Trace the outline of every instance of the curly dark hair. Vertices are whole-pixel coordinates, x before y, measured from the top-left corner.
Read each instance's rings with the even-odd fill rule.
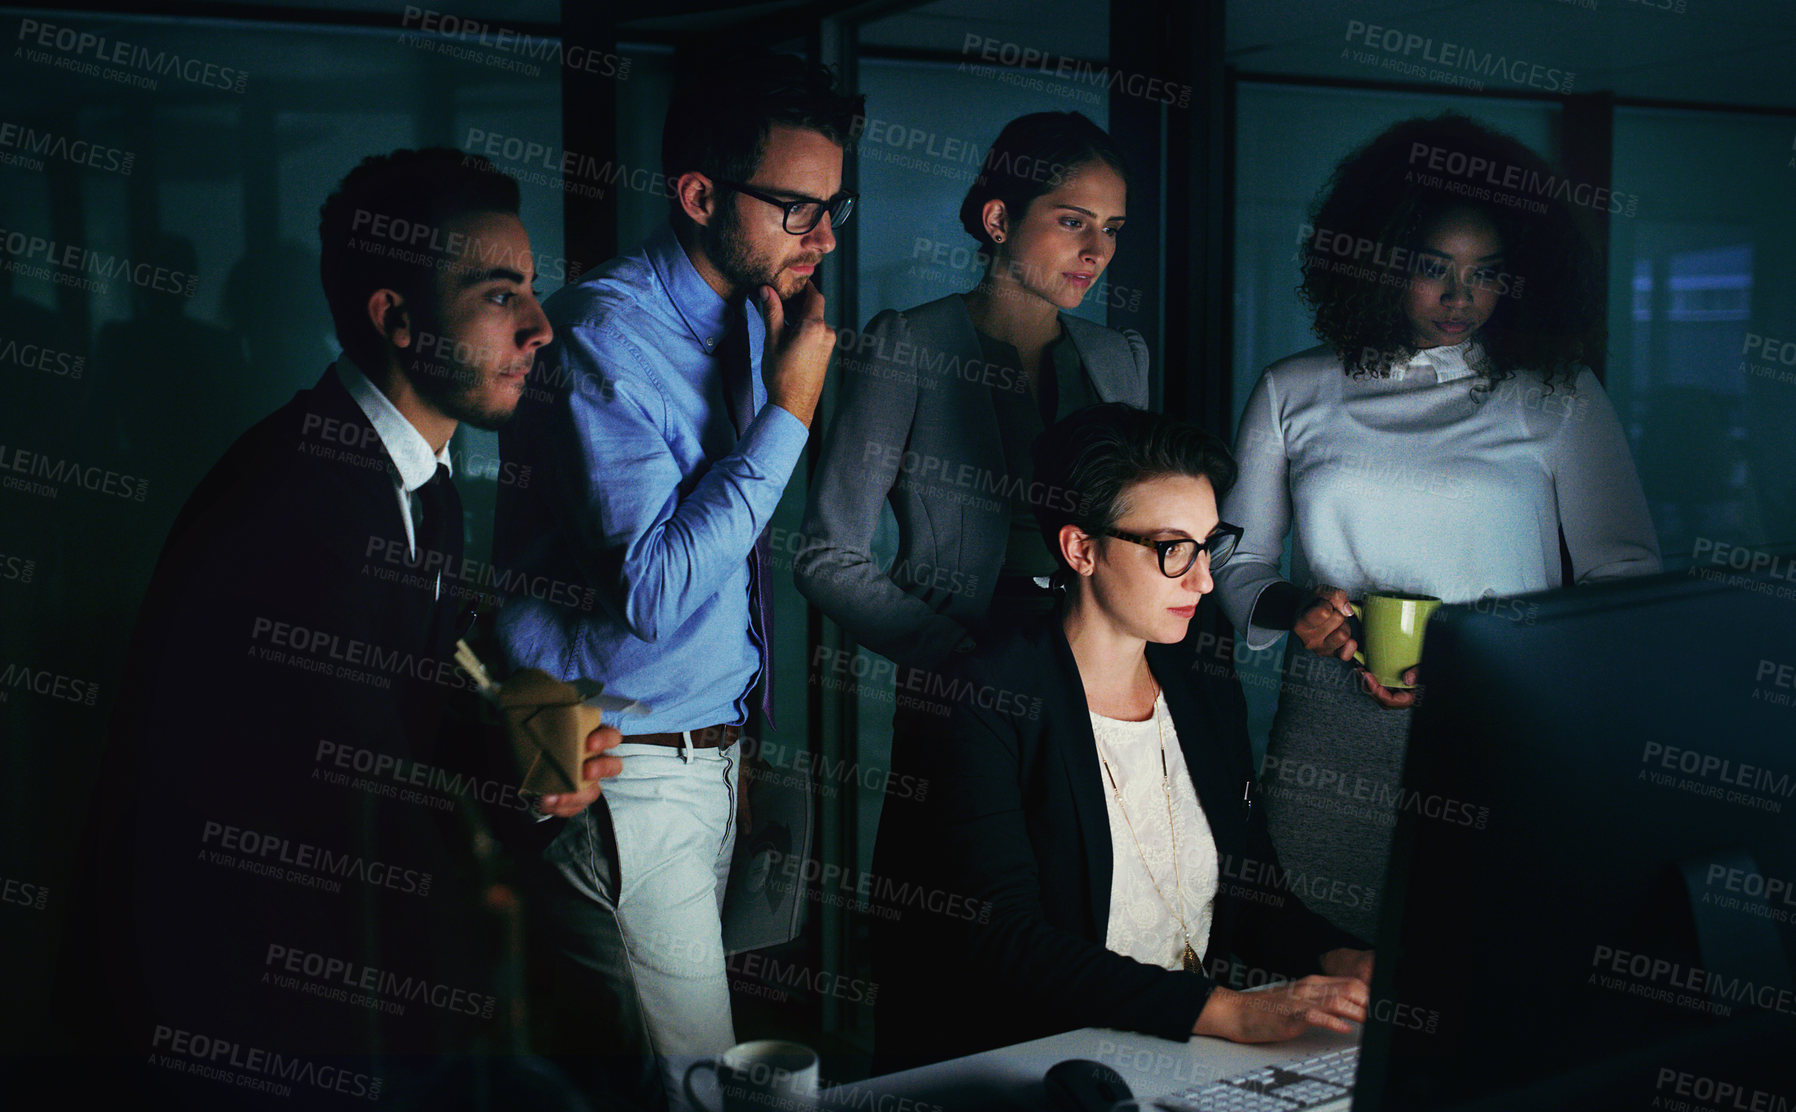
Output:
[[[1342,160],[1312,206],[1303,236],[1301,296],[1314,311],[1314,332],[1334,349],[1350,375],[1382,377],[1416,353],[1403,305],[1415,248],[1443,216],[1454,210],[1476,210],[1493,224],[1504,246],[1502,297],[1477,337],[1485,353],[1486,386],[1524,371],[1570,384],[1580,364],[1599,355],[1605,342],[1604,296],[1596,254],[1567,202],[1586,193],[1515,138],[1455,112],[1396,124]]]

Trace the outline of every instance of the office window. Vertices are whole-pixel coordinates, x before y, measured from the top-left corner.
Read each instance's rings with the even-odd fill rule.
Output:
[[[1796,542],[1796,482],[1788,466],[1796,441],[1796,349],[1785,347],[1796,281],[1789,259],[1795,237],[1786,214],[1791,171],[1791,128],[1788,120],[1728,113],[1623,108],[1616,110],[1614,180],[1636,202],[1611,219],[1611,268],[1632,277],[1631,289],[1612,285],[1608,387],[1629,436],[1668,567],[1687,565],[1699,545],[1783,546]]]

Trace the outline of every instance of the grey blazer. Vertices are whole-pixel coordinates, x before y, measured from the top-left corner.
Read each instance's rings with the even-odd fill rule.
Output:
[[[795,580],[800,593],[865,646],[901,664],[936,665],[986,616],[1008,539],[1011,493],[992,391],[1028,389],[1020,372],[987,362],[961,296],[952,295],[909,310],[881,312],[841,353],[839,399],[822,447],[795,559]],[[1143,337],[1061,314],[1060,320],[1100,398],[1145,408],[1148,398],[1148,355]],[[886,501],[895,512],[900,546],[890,570],[881,568],[870,552]]]

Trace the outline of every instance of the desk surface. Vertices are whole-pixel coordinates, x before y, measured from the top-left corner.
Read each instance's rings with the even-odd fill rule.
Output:
[[[870,1079],[827,1092],[824,1108],[876,1112],[1001,1112],[1045,1107],[1042,1079],[1050,1067],[1066,1059],[1089,1059],[1112,1067],[1123,1077],[1136,1098],[1146,1101],[1259,1066],[1295,1060],[1357,1043],[1359,1036],[1317,1030],[1285,1043],[1250,1046],[1207,1037],[1194,1037],[1183,1043],[1107,1029],[1088,1028]]]

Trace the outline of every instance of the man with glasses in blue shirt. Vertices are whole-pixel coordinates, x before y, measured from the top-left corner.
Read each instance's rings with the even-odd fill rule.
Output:
[[[619,720],[623,772],[604,785],[601,803],[568,821],[540,862],[535,894],[552,976],[542,1047],[587,1076],[598,1095],[649,1107],[682,1107],[685,1066],[735,1043],[719,915],[738,822],[738,736],[758,683],[766,707],[769,642],[765,530],[805,446],[835,339],[812,275],[853,205],[841,187],[843,154],[861,119],[861,99],[838,93],[831,72],[788,56],[767,56],[709,67],[676,87],[663,133],[663,164],[670,193],[670,221],[636,251],[602,266],[545,303],[557,340],[543,354],[535,392],[501,436],[501,455],[539,478],[499,491],[494,562],[535,580],[583,582],[595,590],[597,603],[585,611],[521,595],[504,606],[498,626],[511,665],[538,667],[562,680],[598,679],[608,692],[646,704],[647,713]]]

